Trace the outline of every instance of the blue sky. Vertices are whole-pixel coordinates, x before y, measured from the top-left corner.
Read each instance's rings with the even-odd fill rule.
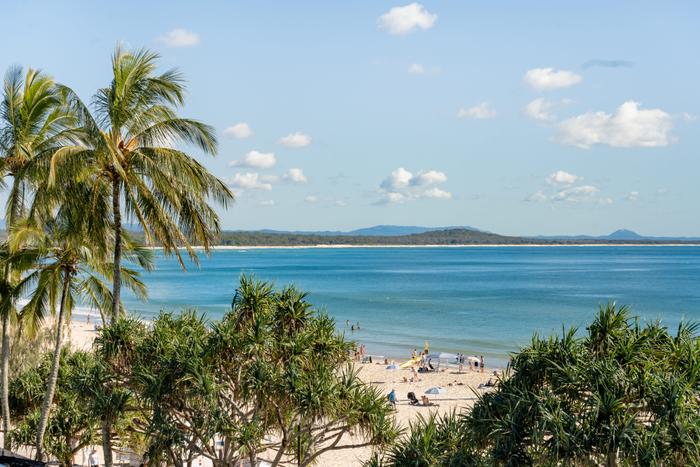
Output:
[[[15,2],[4,7],[3,39],[0,43],[0,69],[16,64],[40,68],[77,90],[86,100],[109,80],[109,58],[117,42],[160,51],[163,68],[177,66],[188,78],[189,98],[181,114],[206,121],[217,129],[220,140],[219,156],[200,160],[235,189],[239,199],[222,217],[225,228],[346,229],[376,224],[469,225],[505,234],[600,234],[624,227],[652,235],[700,235],[700,194],[698,58],[700,4],[692,1],[654,2],[537,2],[423,1],[419,3],[373,0],[345,2],[34,2]]]

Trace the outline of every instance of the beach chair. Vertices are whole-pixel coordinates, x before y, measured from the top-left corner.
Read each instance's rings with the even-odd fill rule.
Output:
[[[408,392],[407,397],[409,400],[409,404],[412,405],[418,405],[419,403],[419,401],[416,396],[414,392]]]

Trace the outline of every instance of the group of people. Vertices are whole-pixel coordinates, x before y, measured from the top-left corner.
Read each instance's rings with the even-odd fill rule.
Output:
[[[349,320],[346,320],[346,327],[350,327],[351,331],[353,332],[357,330],[358,332],[361,328],[360,327],[360,323],[358,320],[356,324],[351,324]]]
[[[364,358],[366,354],[366,348],[364,344],[361,344],[359,347],[355,347],[355,348],[353,352],[353,359],[354,361],[359,363],[363,362]]]
[[[406,395],[409,401],[409,405],[414,405],[431,406],[436,405],[430,401],[426,395],[422,395],[420,401],[419,401],[414,392],[410,392]],[[395,389],[392,389],[387,396],[388,401],[393,407],[395,410],[398,400],[396,396]]]
[[[483,355],[479,356],[478,359],[475,355],[471,360],[463,354],[458,352],[457,357],[457,361],[459,365],[459,372],[462,373],[465,363],[467,363],[470,371],[479,371],[483,374],[485,367],[484,359]]]

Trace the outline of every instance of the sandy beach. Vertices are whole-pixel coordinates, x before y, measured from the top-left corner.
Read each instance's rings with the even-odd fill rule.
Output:
[[[396,407],[396,419],[401,426],[406,427],[420,415],[426,416],[432,412],[447,413],[453,410],[459,411],[471,407],[476,399],[474,391],[479,391],[478,386],[493,376],[494,368],[487,368],[483,373],[466,369],[460,374],[457,367],[441,367],[439,372],[419,373],[420,381],[411,382],[412,373],[410,369],[387,370],[383,360],[379,363],[356,363],[362,380],[377,387],[386,395],[394,388],[398,401]],[[361,465],[372,453],[371,448],[355,448],[330,452],[321,456],[318,465],[336,467]],[[90,323],[86,323],[86,315],[74,315],[70,330],[70,342],[74,349],[89,349],[96,335],[93,315]],[[410,405],[406,394],[413,391],[419,400],[425,393],[431,387],[443,387],[446,393],[427,396],[434,405],[429,407]],[[205,458],[200,465],[204,466],[211,465]],[[78,455],[75,460],[80,463],[84,456]],[[397,360],[399,365],[403,360]]]
[[[467,409],[473,405],[476,399],[475,391],[479,392],[478,385],[487,382],[495,369],[486,369],[484,373],[466,370],[459,374],[458,369],[450,367],[435,373],[419,373],[420,381],[416,382],[410,382],[411,374],[411,369],[388,370],[382,361],[381,364],[358,364],[359,374],[364,381],[378,387],[386,395],[394,388],[398,400],[396,408],[396,419],[400,425],[407,428],[410,422],[420,415],[427,416],[432,412],[440,414]],[[371,448],[360,448],[327,453],[320,457],[319,465],[336,467],[360,465],[371,456]],[[419,400],[425,393],[431,387],[442,387],[447,391],[443,394],[427,395],[433,406],[410,405],[407,396],[407,392],[414,392]],[[404,382],[405,377],[409,382]]]

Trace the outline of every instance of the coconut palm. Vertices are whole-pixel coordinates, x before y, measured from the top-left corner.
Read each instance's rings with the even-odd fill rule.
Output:
[[[2,101],[0,105],[0,186],[6,186],[6,179],[11,179],[6,208],[5,221],[7,229],[22,216],[31,197],[39,177],[33,163],[39,156],[50,153],[64,142],[68,136],[74,119],[64,106],[61,94],[50,77],[36,70],[28,69],[25,74],[18,66],[9,69],[4,79]],[[10,299],[1,311],[2,327],[2,365],[0,370],[2,383],[2,404],[3,429],[6,434],[9,430],[10,422],[7,388],[7,379],[9,363],[9,334],[10,320],[15,310],[13,303]],[[9,286],[13,278],[18,278],[18,271],[12,271],[11,263],[7,262],[2,272],[4,285]]]
[[[55,322],[55,336],[53,358],[36,432],[36,457],[41,461],[44,456],[43,443],[57,382],[63,336],[64,323],[69,320],[76,300],[83,300],[93,307],[101,310],[111,306],[111,294],[103,279],[111,278],[112,270],[108,250],[100,233],[88,229],[88,218],[78,203],[66,203],[58,209],[55,216],[40,223],[31,218],[15,224],[12,228],[10,246],[15,258],[23,258],[36,264],[35,269],[23,278],[21,288],[25,290],[31,287],[31,298],[21,312],[24,321],[33,325],[43,321],[47,315],[58,307],[58,312]],[[122,267],[121,280],[137,294],[144,297],[146,293],[145,286],[138,279],[138,273]],[[148,253],[138,251],[142,264],[148,267]],[[66,200],[80,193],[77,189],[71,190],[68,184]]]
[[[112,81],[108,87],[98,90],[93,100],[93,114],[69,88],[63,89],[81,120],[81,144],[64,147],[54,153],[51,162],[50,183],[57,183],[60,168],[90,180],[91,190],[88,200],[91,205],[110,206],[113,235],[113,279],[111,321],[118,316],[120,304],[120,270],[123,248],[122,211],[142,227],[147,244],[159,243],[167,254],[174,253],[184,268],[184,262],[177,247],[184,247],[195,262],[197,256],[190,243],[196,243],[208,250],[220,230],[219,217],[209,204],[210,198],[225,206],[234,197],[226,185],[210,173],[193,157],[175,146],[180,143],[193,145],[207,154],[216,154],[217,143],[213,128],[198,121],[179,117],[176,110],[184,103],[185,88],[181,74],[174,69],[156,74],[157,54],[146,50],[128,51],[117,46],[112,59]]]
[[[9,255],[9,245],[5,242],[0,247],[0,260],[3,265],[0,269],[0,316],[2,316],[2,330],[3,334],[2,343],[2,408],[4,440],[4,449],[9,449],[9,440],[8,436],[10,425],[9,384],[9,374],[10,340],[9,329],[12,323],[16,323],[18,318],[17,309],[17,302],[22,297],[21,276],[22,268],[17,260],[13,262],[8,261]]]

